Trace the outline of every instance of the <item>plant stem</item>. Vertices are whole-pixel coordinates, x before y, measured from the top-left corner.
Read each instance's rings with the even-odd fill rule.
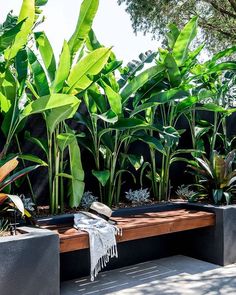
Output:
[[[33,202],[36,203],[36,199],[32,186],[30,179],[28,174],[27,173],[26,177],[29,187]],[[15,135],[17,146],[20,154],[22,154],[22,151],[20,145],[19,140],[17,135]],[[22,159],[22,161],[24,168],[26,167],[24,159]]]

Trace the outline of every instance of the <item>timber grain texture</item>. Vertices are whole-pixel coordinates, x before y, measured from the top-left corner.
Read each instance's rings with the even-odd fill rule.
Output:
[[[118,227],[122,229],[122,236],[117,236],[117,242],[124,242],[139,239],[156,236],[172,233],[189,230],[211,226],[215,226],[215,214],[210,212],[181,209],[180,210],[176,210],[161,212],[147,213],[125,217],[114,217],[111,219],[116,221]],[[75,230],[72,225],[51,225],[49,226],[45,226],[45,228],[52,230],[59,234],[60,242],[60,252],[62,253],[84,249],[89,248],[89,241],[87,232]]]

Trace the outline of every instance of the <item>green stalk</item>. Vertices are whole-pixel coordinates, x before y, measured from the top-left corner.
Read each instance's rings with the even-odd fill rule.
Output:
[[[112,158],[111,162],[110,177],[108,193],[108,205],[111,206],[113,201],[113,197],[114,191],[113,189],[114,185],[115,172],[116,168],[117,156],[118,140],[119,132],[120,131],[116,130],[115,139],[115,144]]]
[[[58,173],[59,175],[60,157],[60,152],[59,148],[57,144],[57,136],[59,132],[57,127],[54,133],[54,152],[55,170],[55,174],[53,183],[54,183],[53,189],[54,191],[54,211],[57,215],[58,211],[58,210],[59,192],[59,180]]]
[[[32,186],[30,179],[28,174],[27,173],[26,177],[30,191],[32,198],[33,202],[36,203],[36,199]],[[17,146],[20,154],[22,154],[22,151],[20,145],[19,140],[17,135],[15,135]],[[26,167],[24,159],[22,159],[22,161],[24,168]]]
[[[218,113],[215,112],[214,115],[214,125],[212,138],[210,146],[210,155],[214,154],[213,153],[213,151],[215,147],[217,133],[218,129],[217,131],[218,127],[217,128],[218,117]]]
[[[97,117],[93,118],[91,117],[92,124],[93,130],[92,134],[91,134],[93,139],[95,152],[94,156],[96,169],[98,171],[100,171],[100,153],[99,149],[100,143],[99,145],[97,134],[98,134],[97,125]],[[102,187],[100,181],[98,184],[99,185],[99,189],[100,201],[103,202],[103,200]]]
[[[47,129],[48,139],[49,158],[48,161],[48,172],[49,186],[50,204],[50,208],[52,215],[54,212],[54,204],[53,187],[53,169],[52,152],[52,135]]]
[[[120,199],[121,190],[122,182],[122,173],[120,173],[118,177],[117,185],[116,188],[117,188],[115,198],[115,204],[118,204]],[[128,154],[129,144],[130,140],[126,140],[124,144],[124,154],[126,155]],[[126,160],[123,156],[120,166],[121,171],[123,168],[124,170],[124,165]],[[120,151],[120,148],[119,149]]]

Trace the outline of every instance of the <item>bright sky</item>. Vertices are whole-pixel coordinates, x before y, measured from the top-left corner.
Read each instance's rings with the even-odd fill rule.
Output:
[[[119,6],[116,0],[100,0],[100,4],[98,12],[95,19],[93,27],[99,41],[104,45],[109,47],[114,46],[114,51],[118,58],[126,63],[133,59],[137,59],[139,53],[144,52],[150,49],[153,50],[157,49],[158,45],[157,41],[152,41],[150,35],[144,36],[140,33],[136,36],[133,32],[129,16],[125,11],[125,5]],[[46,16],[46,20],[40,29],[45,31],[54,49],[56,55],[57,57],[60,53],[62,45],[64,39],[68,40],[73,32],[78,19],[80,5],[83,0],[49,0],[47,5],[44,8],[44,15]],[[13,9],[14,13],[18,14],[21,4],[21,0],[0,0],[0,22],[2,22],[9,11]]]

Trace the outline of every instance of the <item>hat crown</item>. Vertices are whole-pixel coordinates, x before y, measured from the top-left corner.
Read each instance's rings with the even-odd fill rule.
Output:
[[[100,214],[105,215],[106,217],[110,218],[112,214],[112,210],[106,205],[102,203],[98,202],[93,202],[90,207],[90,209],[91,209],[95,211]]]

